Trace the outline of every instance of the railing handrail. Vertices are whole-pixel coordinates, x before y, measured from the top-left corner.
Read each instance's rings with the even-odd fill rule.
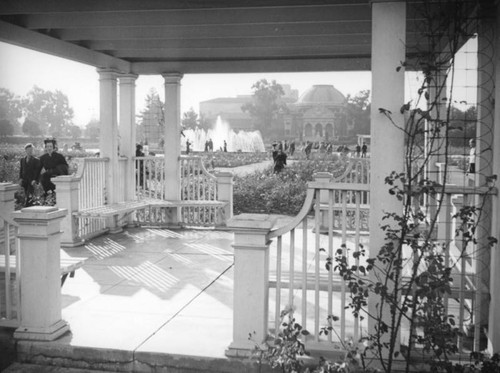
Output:
[[[370,191],[370,187],[369,184],[352,183],[343,183],[321,182],[316,181],[307,183],[307,188],[306,197],[302,207],[298,214],[288,223],[281,227],[277,228],[270,233],[269,238],[274,238],[289,232],[300,224],[307,215],[313,206],[315,195],[315,190],[332,190],[355,191]]]
[[[206,169],[202,160],[202,157],[198,156],[189,156],[181,155],[179,158],[180,161],[187,160],[187,161],[192,160],[198,161],[200,165],[201,170],[203,175],[207,176],[207,177],[215,182],[217,181],[217,177],[214,175],[208,172],[208,170]]]
[[[369,158],[359,158],[354,161],[350,160],[347,165],[347,166],[342,175],[333,178],[332,182],[338,182],[344,180],[348,177],[349,173],[352,172],[353,169],[356,164],[364,163],[365,165],[369,165],[370,163]],[[368,176],[368,183],[369,181],[369,175],[370,170],[366,168],[366,172]]]

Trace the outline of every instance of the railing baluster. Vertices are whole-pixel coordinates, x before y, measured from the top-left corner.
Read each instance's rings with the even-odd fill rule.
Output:
[[[275,316],[275,335],[278,336],[280,325],[281,301],[281,282],[282,250],[282,238],[283,237],[279,236],[277,242],[277,250],[276,273],[276,293]]]
[[[333,214],[334,194],[334,190],[328,190],[328,216],[327,220],[328,228],[328,257],[331,258],[333,264],[333,261]],[[333,315],[333,266],[328,272],[328,316]],[[331,342],[333,333],[329,332],[328,335],[328,341]],[[331,318],[328,323],[333,327]]]
[[[293,228],[290,232],[290,258],[289,271],[290,275],[289,288],[289,305],[293,307],[294,301],[294,295],[295,273],[295,228]]]
[[[315,329],[315,335],[314,337],[316,342],[319,342],[319,333],[320,329],[319,325],[320,313],[320,229],[319,231],[320,223],[320,189],[315,190],[315,228],[316,226],[315,235],[315,249],[314,253],[315,263]]]
[[[308,242],[307,235],[307,215],[302,221],[302,238],[303,236],[302,243],[302,324],[304,328],[307,328],[307,281],[308,283],[307,276],[307,265],[308,259],[307,255],[308,253],[307,246]]]

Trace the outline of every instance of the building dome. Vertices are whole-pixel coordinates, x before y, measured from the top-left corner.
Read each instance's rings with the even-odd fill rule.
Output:
[[[296,103],[296,105],[305,106],[314,105],[337,106],[344,106],[346,102],[345,96],[332,85],[314,85],[300,96],[299,100]]]

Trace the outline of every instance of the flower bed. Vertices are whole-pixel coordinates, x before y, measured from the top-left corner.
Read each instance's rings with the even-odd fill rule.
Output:
[[[280,174],[274,174],[272,167],[241,177],[235,177],[234,182],[233,202],[235,207],[233,209],[235,214],[247,213],[266,213],[290,215],[296,215],[300,210],[305,199],[307,188],[307,182],[312,181],[314,172],[329,172],[337,176],[341,175],[345,169],[346,165],[345,160],[332,156],[326,160],[321,160],[301,161],[295,162],[288,166]]]

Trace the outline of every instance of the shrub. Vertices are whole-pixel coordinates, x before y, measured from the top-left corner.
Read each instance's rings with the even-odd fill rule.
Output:
[[[248,213],[266,213],[290,215],[297,215],[301,208],[305,199],[307,188],[307,182],[312,181],[314,173],[322,171],[331,173],[338,177],[345,170],[346,162],[337,157],[328,161],[321,160],[301,161],[295,162],[286,167],[280,174],[274,174],[272,167],[241,177],[235,176],[234,181],[233,201],[235,214]]]

